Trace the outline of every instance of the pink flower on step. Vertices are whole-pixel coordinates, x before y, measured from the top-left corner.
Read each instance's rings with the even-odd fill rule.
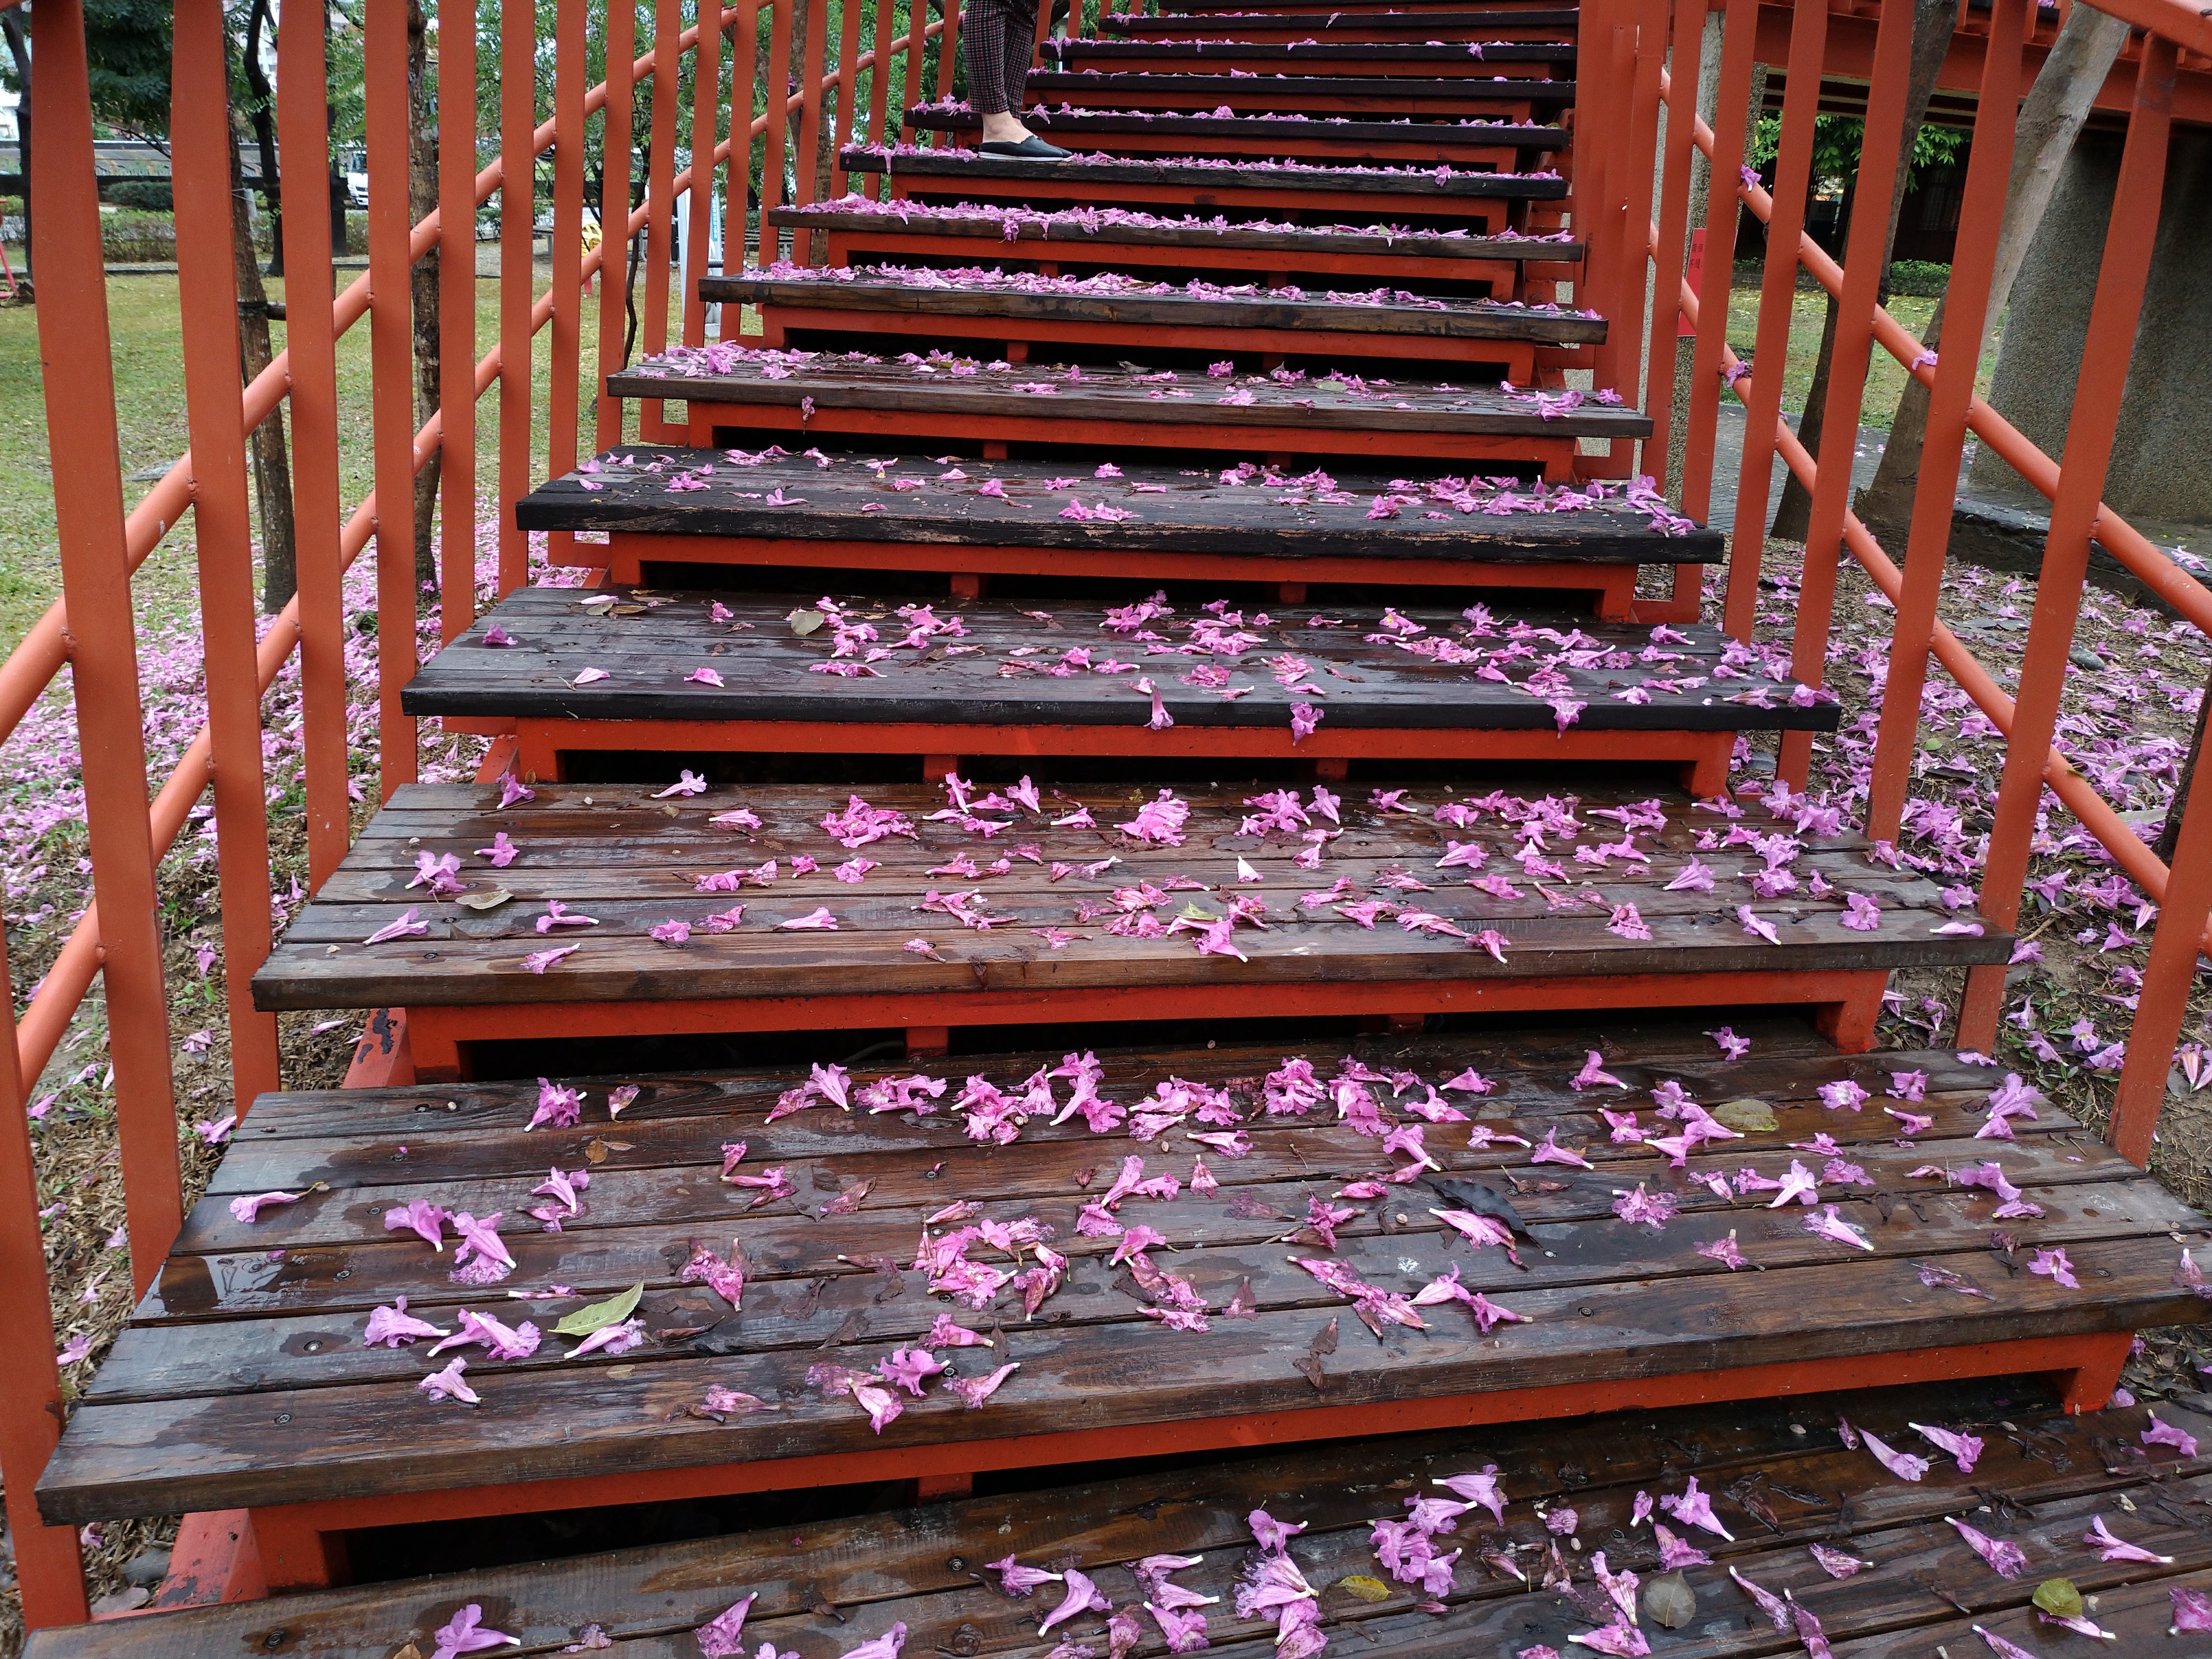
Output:
[[[1914,1423],[1908,1425],[1940,1449],[1953,1456],[1961,1474],[1971,1474],[1984,1448],[1984,1441],[1977,1437],[1958,1433],[1936,1426]]]
[[[520,851],[503,830],[495,833],[492,847],[477,849],[476,855],[486,859],[496,868],[504,868],[512,864]]]
[[[1570,1148],[1560,1146],[1557,1141],[1558,1129],[1556,1126],[1547,1130],[1544,1138],[1530,1153],[1531,1163],[1555,1163],[1588,1170],[1593,1169],[1594,1165],[1580,1153]]]
[[[539,1092],[535,1111],[526,1127],[526,1132],[544,1125],[558,1129],[574,1127],[580,1121],[582,1099],[580,1091],[553,1084],[542,1076],[538,1080]]]
[[[2005,1540],[1992,1539],[1956,1516],[1946,1516],[1965,1541],[1995,1571],[2006,1579],[2017,1578],[2025,1571],[2027,1563],[2025,1554],[2017,1546]]]
[[[913,1397],[921,1398],[924,1391],[923,1384],[927,1377],[942,1373],[946,1367],[924,1349],[899,1348],[878,1364],[878,1370],[885,1382],[904,1388]]]
[[[686,769],[682,769],[678,781],[655,794],[653,799],[665,799],[675,796],[691,797],[703,793],[708,786],[702,775]]]
[[[1686,1526],[1696,1526],[1713,1533],[1731,1542],[1735,1541],[1733,1536],[1718,1520],[1711,1509],[1709,1496],[1700,1492],[1696,1476],[1691,1476],[1684,1492],[1679,1495],[1662,1497],[1659,1500],[1660,1508]]]
[[[532,974],[543,975],[548,969],[580,950],[580,945],[571,945],[527,955],[521,959],[521,965]]]
[[[454,1400],[471,1405],[480,1403],[480,1397],[461,1377],[467,1366],[465,1358],[457,1355],[444,1369],[422,1378],[416,1386],[434,1401]]]
[[[1310,702],[1291,704],[1290,722],[1293,744],[1297,744],[1313,735],[1323,718],[1322,712]]]
[[[2079,1289],[2079,1282],[2063,1248],[2053,1247],[2035,1251],[2029,1259],[2028,1268],[2031,1273],[2049,1277],[2064,1288]]]
[[[1000,1573],[1002,1590],[1010,1596],[1027,1596],[1044,1583],[1062,1581],[1063,1574],[1020,1565],[1013,1553],[1000,1559],[986,1565],[988,1569]]]
[[[2145,1445],[2164,1444],[2172,1446],[2183,1458],[2192,1458],[2197,1455],[2197,1443],[2194,1437],[2179,1428],[2166,1424],[2152,1414],[2148,1425],[2141,1431],[2141,1442]]]
[[[1744,932],[1747,934],[1759,938],[1770,944],[1778,945],[1780,942],[1777,930],[1773,925],[1760,919],[1748,904],[1737,907],[1736,915]]]
[[[415,908],[410,906],[397,920],[374,932],[362,941],[364,945],[376,945],[404,937],[427,935],[429,923],[417,919],[418,913]]]
[[[534,792],[522,784],[512,772],[502,775],[500,781],[501,785],[500,808],[505,810],[535,799]]]
[[[264,1207],[288,1205],[297,1201],[305,1194],[282,1191],[270,1191],[254,1195],[242,1195],[231,1200],[228,1206],[231,1214],[240,1222],[251,1224],[257,1221],[260,1212]]]
[[[710,1621],[696,1628],[694,1634],[704,1659],[731,1659],[743,1654],[742,1632],[746,1616],[757,1596],[750,1593]]]
[[[1589,1049],[1586,1054],[1585,1062],[1578,1073],[1571,1079],[1571,1086],[1578,1091],[1602,1085],[1625,1089],[1626,1085],[1616,1076],[1602,1069],[1602,1054],[1598,1049]]]
[[[1054,1626],[1086,1612],[1109,1612],[1113,1605],[1097,1589],[1092,1580],[1079,1570],[1070,1567],[1064,1574],[1065,1594],[1060,1605],[1039,1623],[1037,1634],[1041,1637],[1049,1632]]]
[[[2111,1533],[2100,1515],[2094,1517],[2088,1532],[2083,1535],[2082,1541],[2100,1551],[2101,1559],[2106,1562],[2124,1561],[2148,1564],[2171,1565],[2175,1558],[2154,1553],[2117,1537]]]
[[[418,1340],[444,1338],[451,1334],[406,1313],[407,1298],[404,1296],[396,1297],[394,1305],[376,1307],[368,1318],[362,1339],[363,1346],[386,1346],[395,1350]]]
[[[1013,1371],[1020,1368],[1020,1362],[1012,1362],[1000,1366],[986,1376],[980,1378],[953,1377],[947,1380],[946,1388],[960,1397],[969,1409],[978,1409],[1005,1382]]]
[[[723,688],[726,683],[717,671],[709,666],[700,666],[684,678],[687,683],[696,683],[716,688]]]
[[[480,1604],[470,1603],[459,1609],[449,1621],[433,1634],[434,1647],[431,1659],[456,1659],[459,1655],[506,1645],[519,1645],[520,1638],[496,1631],[482,1628],[482,1609]],[[472,1404],[476,1397],[471,1393],[465,1396]]]
[[[835,931],[838,928],[838,919],[825,907],[818,907],[812,913],[778,924],[777,931],[815,930]]]

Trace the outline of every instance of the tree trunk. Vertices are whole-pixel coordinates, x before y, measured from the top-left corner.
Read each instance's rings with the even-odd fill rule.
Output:
[[[410,105],[410,223],[418,223],[438,206],[438,143],[434,102],[428,82],[427,23],[421,0],[410,0],[408,44]],[[411,267],[413,351],[416,374],[416,413],[418,430],[441,406],[440,253],[434,244],[428,254]],[[434,453],[415,480],[414,514],[416,569],[418,583],[435,583],[439,573],[433,526],[439,495],[441,453]]]
[[[252,97],[251,120],[258,149],[263,202],[271,225],[271,254],[267,274],[280,276],[283,274],[283,242],[281,193],[276,187],[279,163],[273,112],[273,91],[262,61],[262,48],[270,16],[270,0],[255,0],[249,19],[242,67]]]
[[[11,55],[21,95],[18,109],[19,152],[24,205],[23,268],[18,277],[19,299],[27,303],[33,300],[33,233],[29,207],[33,161],[33,94],[30,50],[19,9],[0,12],[0,36],[4,36]]]
[[[1878,302],[1886,305],[1891,295],[1887,272],[1918,134],[1956,25],[1959,0],[1919,0],[1915,10],[1911,64],[1907,91],[1903,139],[1896,170],[1887,230],[1881,246]],[[1798,435],[1808,452],[1818,458],[1838,324],[1839,303],[1832,294],[1826,300],[1822,337]],[[1785,471],[1785,480],[1771,535],[1779,539],[1802,541],[1809,532],[1811,495],[1795,473]]]
[[[2128,33],[2127,25],[2084,4],[2073,6],[2021,108],[1982,341],[1977,344],[1984,350],[2057,185],[2061,170]],[[1893,538],[1910,524],[1929,407],[1929,391],[1915,377],[1908,377],[1875,479],[1859,496],[1857,512],[1877,536]],[[1936,307],[1923,338],[1924,346],[1935,351],[1942,340],[1948,294]]]
[[[283,609],[296,592],[296,546],[288,455],[281,404],[258,426],[249,441],[261,534],[264,611],[272,614]],[[238,150],[238,113],[234,109],[231,162],[234,273],[238,289],[242,383],[252,381],[273,360],[269,302],[252,235],[252,227]]]
[[[2212,679],[2209,679],[2200,705],[2191,744],[2179,778],[2172,804],[2154,850],[2158,858],[2171,866],[2177,850],[2182,820],[2207,740],[2208,716],[2212,716]]]

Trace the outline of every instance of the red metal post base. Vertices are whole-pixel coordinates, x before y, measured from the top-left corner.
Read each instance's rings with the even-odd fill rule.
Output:
[[[2012,1374],[2055,1374],[2064,1379],[2069,1410],[2103,1403],[2132,1338],[2127,1332],[1911,1351],[1396,1402],[1331,1407],[823,1455],[319,1502],[252,1511],[267,1586],[273,1591],[343,1583],[345,1531],[404,1522],[518,1514],[910,1478],[930,1497],[953,1497],[979,1472],[1440,1429]]]

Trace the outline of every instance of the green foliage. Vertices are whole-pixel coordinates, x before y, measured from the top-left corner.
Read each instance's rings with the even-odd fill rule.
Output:
[[[103,192],[104,199],[119,207],[166,214],[173,210],[173,191],[169,181],[153,179],[125,179],[108,186]]]
[[[86,0],[83,7],[94,119],[117,131],[159,140],[168,131],[172,48],[171,6],[163,0]]]
[[[1821,115],[1814,119],[1812,175],[1815,189],[1842,190],[1856,178],[1864,136],[1863,122],[1856,118]],[[1923,123],[1917,135],[1909,172],[1909,186],[1917,186],[1929,169],[1955,164],[1966,152],[1968,136],[1959,131]],[[1761,116],[1749,147],[1751,165],[1764,168],[1778,155],[1781,121],[1778,115]]]

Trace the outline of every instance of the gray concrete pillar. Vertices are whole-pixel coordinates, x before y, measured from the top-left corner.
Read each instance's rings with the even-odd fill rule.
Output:
[[[2162,214],[2130,364],[2105,499],[2122,514],[2166,521],[2212,522],[2212,135],[2176,132],[2170,150]],[[2011,294],[1999,341],[1990,402],[2047,454],[2063,452],[2118,172],[2123,140],[2118,134],[2090,133],[2076,143]],[[1968,485],[1977,494],[2038,505],[2043,498],[1985,448],[1977,453]]]

